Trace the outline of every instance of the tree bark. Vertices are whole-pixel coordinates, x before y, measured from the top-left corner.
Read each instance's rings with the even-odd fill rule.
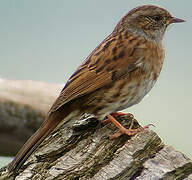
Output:
[[[9,174],[6,166],[0,170],[0,178],[5,180],[12,179],[21,180],[25,179],[40,180],[58,180],[62,179],[85,180],[103,180],[108,179],[135,180],[154,180],[163,179],[167,180],[178,179],[184,179],[188,180],[192,179],[192,161],[180,152],[169,146],[164,144],[159,136],[154,132],[150,130],[145,130],[132,137],[124,135],[114,140],[110,140],[108,137],[119,130],[111,124],[104,125],[93,118],[87,118],[81,121],[78,121],[71,127],[62,128],[57,131],[52,133],[29,158],[17,174]],[[130,125],[131,120],[129,116],[123,116],[118,119],[127,129]],[[135,119],[134,124],[135,129],[139,126]]]

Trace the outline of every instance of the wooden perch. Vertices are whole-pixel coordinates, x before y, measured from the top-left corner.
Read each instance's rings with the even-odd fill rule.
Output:
[[[15,179],[18,180],[28,179],[35,180],[79,180],[103,180],[107,179],[116,180],[120,179],[123,180],[156,180],[160,179],[167,180],[181,179],[192,180],[192,161],[180,152],[169,146],[165,145],[157,134],[150,130],[145,130],[132,137],[124,135],[117,139],[113,140],[108,139],[110,135],[118,131],[112,124],[103,125],[93,118],[88,118],[81,121],[77,121],[72,127],[67,127],[59,129],[58,131],[51,134],[29,158],[17,174],[9,174],[6,167],[0,169],[0,179],[9,180]],[[123,116],[117,119],[126,127],[129,127],[130,123],[130,116]],[[134,126],[135,128],[139,126],[135,119]],[[34,119],[40,117],[37,113]]]
[[[162,179],[192,178],[192,161],[186,157],[181,153],[173,149],[172,147],[164,145],[162,141],[155,132],[149,130],[145,130],[139,133],[135,136],[131,138],[127,136],[123,136],[115,140],[109,140],[109,136],[117,130],[112,124],[104,125],[100,124],[94,119],[84,120],[82,124],[75,124],[73,128],[63,129],[62,128],[58,131],[49,136],[33,155],[29,159],[24,165],[15,177],[16,180],[25,179],[39,180],[44,179],[52,180],[53,179],[89,179],[93,180],[118,179]],[[0,171],[1,179],[13,179],[13,175],[8,175],[6,168]],[[130,121],[129,117],[125,116],[119,119],[122,124],[128,127]],[[138,125],[135,121],[135,126],[139,126]]]

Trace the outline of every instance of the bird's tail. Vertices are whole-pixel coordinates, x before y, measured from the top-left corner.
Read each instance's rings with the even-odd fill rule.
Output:
[[[19,169],[29,157],[36,149],[48,135],[50,135],[51,131],[52,133],[62,121],[69,113],[65,113],[65,114],[56,111],[48,116],[41,126],[28,140],[23,146],[17,154],[14,160],[10,163],[8,168],[9,172],[14,172],[18,170],[20,170]],[[64,123],[66,123],[65,121],[64,119]]]

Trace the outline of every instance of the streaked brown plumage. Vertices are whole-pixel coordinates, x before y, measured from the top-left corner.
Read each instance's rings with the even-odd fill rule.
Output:
[[[103,120],[106,115],[120,130],[120,134],[118,136],[124,133],[130,135],[136,134],[139,130],[123,129],[110,114],[120,110],[124,109],[140,102],[145,95],[150,91],[159,76],[162,66],[164,58],[164,50],[162,46],[162,39],[167,26],[172,23],[183,22],[183,20],[172,17],[165,9],[150,5],[145,5],[132,10],[122,18],[113,31],[87,58],[70,78],[51,108],[46,119],[39,129],[26,143],[19,152],[9,167],[9,171],[14,171],[19,169],[20,167],[45,138],[52,132],[61,126],[71,122],[75,119],[80,118],[84,113],[95,115],[99,120]]]

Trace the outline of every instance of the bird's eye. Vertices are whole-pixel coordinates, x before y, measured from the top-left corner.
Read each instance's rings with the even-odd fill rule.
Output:
[[[161,21],[162,20],[162,16],[153,16],[152,18],[156,21]]]

